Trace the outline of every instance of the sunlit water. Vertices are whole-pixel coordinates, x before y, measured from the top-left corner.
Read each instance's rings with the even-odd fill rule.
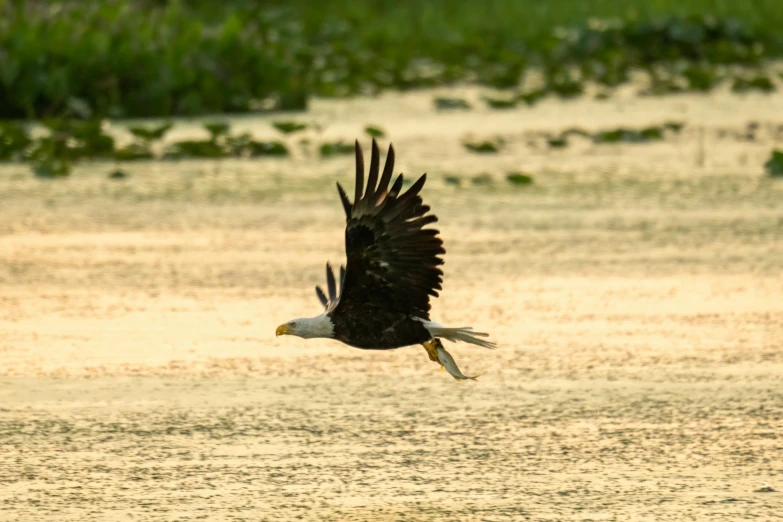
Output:
[[[780,435],[783,425],[783,183],[764,176],[761,166],[774,146],[783,147],[783,97],[684,97],[543,103],[534,109],[435,113],[430,92],[347,102],[320,102],[301,121],[315,121],[325,128],[305,134],[309,145],[294,137],[292,159],[129,164],[127,180],[107,180],[112,164],[83,164],[66,180],[38,181],[24,165],[0,168],[0,519],[174,519],[465,520],[743,519],[783,512],[781,493],[756,492],[765,480],[783,492]],[[365,124],[384,126],[397,150],[398,172],[429,175],[423,195],[437,215],[447,251],[443,296],[432,304],[435,321],[490,331],[499,349],[449,345],[464,373],[485,372],[478,382],[457,383],[428,360],[422,347],[368,353],[331,342],[274,337],[275,326],[291,318],[321,312],[313,287],[323,283],[325,261],[342,262],[344,217],[333,182],[353,189],[351,156],[321,161],[314,149],[321,140],[359,137]],[[549,150],[540,133],[578,126],[591,130],[662,123],[668,119],[686,122],[683,132],[651,145],[597,145],[575,138],[567,149]],[[506,146],[498,155],[470,155],[461,140],[503,136]],[[269,121],[276,118],[236,118],[234,128],[272,137]],[[533,186],[514,187],[504,180],[509,170],[533,174]],[[173,137],[198,134],[198,128],[184,124]],[[750,140],[747,123],[760,124]],[[472,183],[485,172],[491,183]]]

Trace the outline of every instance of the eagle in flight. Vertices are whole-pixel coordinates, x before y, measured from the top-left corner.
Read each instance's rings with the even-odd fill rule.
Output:
[[[331,338],[360,349],[383,350],[418,344],[423,345],[432,361],[439,363],[457,380],[477,378],[463,375],[450,355],[442,345],[441,339],[465,342],[493,349],[495,344],[484,339],[488,334],[474,331],[471,327],[446,327],[430,320],[430,297],[437,297],[442,284],[443,244],[438,230],[424,227],[438,221],[419,195],[426,181],[426,173],[402,194],[403,175],[399,174],[391,186],[395,157],[394,149],[390,144],[383,172],[379,172],[380,156],[377,144],[373,138],[369,173],[365,184],[364,158],[358,139],[355,145],[356,161],[355,197],[352,203],[338,181],[337,187],[346,215],[345,242],[347,265],[339,270],[339,291],[335,275],[330,265],[326,265],[327,292],[316,286],[317,295],[326,311],[314,317],[294,319],[276,328],[276,335],[294,335],[303,338]]]

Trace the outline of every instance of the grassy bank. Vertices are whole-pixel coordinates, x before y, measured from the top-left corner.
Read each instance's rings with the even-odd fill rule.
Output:
[[[783,56],[783,4],[778,0],[758,0],[751,2],[692,0],[557,2],[490,0],[480,3],[467,0],[444,0],[387,2],[338,0],[319,10],[306,0],[249,2],[99,0],[88,2],[0,2],[0,118],[38,118],[66,115],[116,117],[140,117],[252,111],[263,108],[304,109],[311,95],[341,96],[470,80],[499,88],[515,88],[531,66],[545,71],[546,82],[540,94],[578,95],[584,81],[595,81],[611,87],[624,82],[632,68],[649,71],[652,93],[687,89],[708,90],[728,75],[719,65],[738,64],[755,67],[765,60]],[[765,80],[729,76],[730,80],[748,88],[765,88]]]

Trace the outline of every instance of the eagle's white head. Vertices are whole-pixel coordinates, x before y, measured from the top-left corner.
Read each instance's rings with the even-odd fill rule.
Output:
[[[334,338],[334,325],[330,317],[325,313],[318,316],[307,318],[297,318],[279,326],[276,330],[276,336],[285,335],[292,335],[307,339],[316,338]]]

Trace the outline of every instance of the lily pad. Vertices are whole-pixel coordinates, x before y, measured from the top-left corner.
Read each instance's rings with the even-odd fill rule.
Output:
[[[643,129],[639,132],[640,137],[644,140],[649,141],[659,140],[663,139],[663,131],[661,127],[650,126]]]
[[[289,134],[307,129],[307,125],[302,123],[295,122],[289,121],[280,121],[278,122],[273,122],[272,124],[275,129],[284,134]]]
[[[272,156],[279,157],[288,156],[289,152],[286,146],[282,143],[278,141],[259,141],[251,140],[248,144],[248,150],[251,157],[266,156]]]
[[[562,98],[573,98],[581,95],[584,91],[584,87],[581,82],[567,78],[558,78],[548,85],[549,91],[557,95]]]
[[[354,153],[354,145],[345,143],[341,141],[330,143],[323,143],[320,147],[320,155],[323,157],[330,157],[338,155],[345,155]]]
[[[173,127],[173,123],[167,122],[160,125],[154,126],[130,126],[128,129],[134,136],[144,141],[154,141],[161,140],[169,130]]]
[[[219,138],[227,135],[230,129],[230,124],[225,122],[213,122],[204,124],[204,128],[209,132],[211,141],[215,141]]]
[[[748,92],[754,90],[766,93],[774,92],[776,89],[775,85],[769,77],[764,75],[760,75],[752,78],[735,78],[732,87],[732,91],[737,92]]]
[[[595,143],[600,144],[625,142],[626,143],[642,143],[651,141],[655,141],[663,139],[663,126],[649,126],[640,130],[623,128],[601,131],[595,133],[593,138]]]
[[[566,138],[572,136],[577,136],[585,138],[590,138],[593,136],[589,132],[585,130],[580,128],[573,127],[569,128],[562,132],[561,136],[566,137]]]
[[[484,97],[483,99],[487,104],[490,108],[497,109],[510,109],[516,107],[517,102],[520,101],[518,97],[509,98],[491,97]]]
[[[595,143],[615,143],[625,141],[632,141],[636,135],[633,131],[625,129],[615,129],[613,130],[597,132],[594,136]]]
[[[663,127],[668,130],[678,133],[681,131],[684,126],[684,123],[675,121],[668,121],[663,124]]]
[[[507,174],[507,179],[511,184],[518,185],[529,185],[533,183],[533,177],[527,174],[519,172],[511,172]]]
[[[773,177],[783,177],[783,150],[774,150],[769,160],[765,162],[764,166],[768,174]]]
[[[491,176],[486,173],[484,173],[473,177],[471,181],[473,185],[480,185],[482,186],[491,184],[493,180]]]
[[[563,135],[558,137],[551,137],[547,139],[547,142],[550,148],[563,148],[567,147],[568,143],[566,136]]]
[[[249,146],[252,140],[252,135],[247,132],[237,135],[229,135],[225,137],[225,147],[230,155],[239,157],[244,156],[248,153]]]
[[[134,142],[125,147],[115,150],[113,156],[117,161],[133,161],[153,159],[153,155],[146,143],[142,143]]]
[[[438,97],[434,99],[434,103],[437,110],[468,110],[472,108],[470,104],[466,100],[459,98],[452,98]]]
[[[382,138],[386,136],[385,131],[377,126],[369,125],[365,127],[365,133],[372,137],[377,138]]]
[[[71,165],[68,161],[61,159],[47,159],[40,162],[35,162],[32,167],[35,176],[41,178],[60,178],[70,176]]]
[[[712,89],[717,84],[718,78],[713,67],[709,66],[696,65],[691,65],[684,70],[683,75],[687,82],[690,89],[695,91],[706,92]]]
[[[103,120],[96,119],[92,120],[79,120],[56,118],[43,121],[44,126],[50,130],[50,136],[37,139],[32,155],[39,159],[43,156],[72,160],[77,160],[81,158],[110,157],[114,151],[114,138],[103,132]]]
[[[499,140],[492,141],[486,140],[482,140],[484,141],[467,142],[462,143],[466,149],[471,152],[481,154],[491,154],[499,152],[502,144]]]
[[[525,103],[530,106],[535,105],[539,101],[547,95],[546,90],[542,89],[536,89],[519,95],[519,99]]]
[[[211,140],[185,140],[171,144],[164,155],[164,158],[169,159],[198,158],[221,158],[226,156],[226,151],[223,147]]]
[[[32,141],[27,131],[23,126],[10,122],[0,122],[0,160],[4,161],[21,159],[24,155],[26,150],[30,145]]]

